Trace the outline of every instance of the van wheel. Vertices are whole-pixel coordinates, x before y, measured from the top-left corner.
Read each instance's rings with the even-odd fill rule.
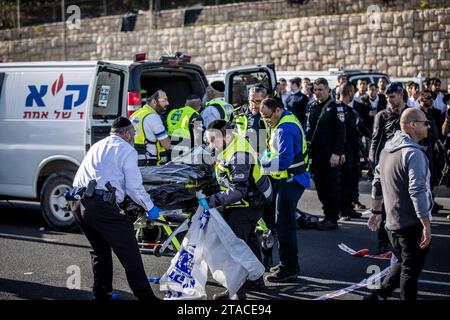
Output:
[[[72,188],[72,185],[74,174],[67,171],[61,171],[52,174],[46,179],[43,185],[40,199],[43,216],[48,225],[56,230],[65,231],[75,231],[76,227],[75,220],[72,214],[67,201],[65,200],[64,193]]]

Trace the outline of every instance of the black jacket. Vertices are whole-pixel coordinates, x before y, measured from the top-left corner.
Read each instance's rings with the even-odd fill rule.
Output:
[[[306,134],[307,139],[311,144],[311,154],[312,156],[323,147],[330,148],[332,153],[338,155],[344,154],[344,146],[346,139],[345,114],[342,106],[336,103],[331,96],[327,100],[322,103],[314,101],[311,105]],[[322,109],[326,104],[326,109]]]
[[[287,109],[295,115],[303,126],[305,129],[306,121],[306,117],[307,107],[309,100],[307,96],[300,91],[296,93],[289,95],[289,96],[286,101],[286,105]]]
[[[365,96],[361,98],[361,101],[363,102],[359,103],[355,102],[354,106],[356,111],[361,115],[363,121],[365,126],[370,130],[372,131],[373,129],[374,122],[375,116],[371,117],[369,116],[369,112],[372,111],[372,107],[368,96]],[[387,101],[386,97],[382,94],[378,94],[378,98],[379,98],[376,110],[376,113],[386,109],[387,105]]]
[[[369,159],[375,167],[378,163],[380,154],[383,149],[385,144],[387,140],[391,139],[394,135],[395,131],[400,130],[400,120],[401,112],[400,114],[395,111],[390,107],[377,113],[375,117],[372,137],[372,141],[369,152]],[[408,108],[405,104],[405,107],[402,112]]]

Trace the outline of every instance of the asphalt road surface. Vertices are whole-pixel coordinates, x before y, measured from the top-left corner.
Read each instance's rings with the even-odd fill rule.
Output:
[[[40,216],[39,204],[26,202],[0,202],[0,300],[82,300],[91,299],[92,274],[89,251],[90,245],[82,234],[50,231]],[[248,291],[248,299],[314,299],[361,282],[376,272],[384,269],[389,266],[389,261],[354,257],[338,248],[338,244],[343,243],[356,250],[367,248],[372,254],[377,247],[376,233],[370,232],[366,226],[367,217],[341,223],[338,231],[323,231],[298,229],[298,238],[301,272],[296,281],[282,284],[267,284],[267,289],[259,292]],[[450,190],[441,186],[437,191],[437,202],[446,207],[432,220],[432,246],[419,281],[419,299],[450,299],[450,254],[448,248],[450,244],[450,221],[446,218],[450,213]],[[148,277],[159,277],[168,269],[171,258],[143,254],[143,260]],[[121,299],[134,299],[127,283],[124,271],[116,257],[114,257],[114,291],[120,294]],[[321,205],[314,190],[304,192],[299,207],[306,212],[321,216]],[[333,299],[359,300],[370,291],[366,288],[362,287],[336,297]],[[360,185],[361,195],[360,201],[367,205],[371,204],[368,193],[369,183],[362,181]],[[209,298],[215,293],[223,289],[213,281],[207,281],[207,293]],[[68,289],[73,283],[71,276],[77,271],[81,272],[80,289]],[[161,299],[164,295],[155,283],[151,286]],[[400,294],[396,291],[392,299],[398,299]]]

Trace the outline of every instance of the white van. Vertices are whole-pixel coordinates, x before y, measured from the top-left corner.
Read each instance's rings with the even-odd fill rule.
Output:
[[[177,52],[175,56],[165,56],[153,61],[148,60],[141,54],[133,61],[116,61],[112,62],[96,61],[14,63],[0,63],[0,197],[4,199],[17,199],[40,200],[44,219],[53,229],[68,230],[75,228],[74,219],[68,208],[63,195],[71,187],[74,175],[87,151],[92,144],[108,135],[113,119],[119,116],[128,116],[141,106],[141,89],[159,88],[166,91],[170,102],[169,109],[183,106],[187,97],[192,94],[202,97],[206,90],[207,80],[200,66],[190,63],[190,57]],[[257,76],[263,76],[274,87],[276,79],[270,79],[271,74],[268,68],[262,75],[263,67],[250,68],[245,68]],[[229,77],[231,82],[242,76],[234,70],[233,76]]]

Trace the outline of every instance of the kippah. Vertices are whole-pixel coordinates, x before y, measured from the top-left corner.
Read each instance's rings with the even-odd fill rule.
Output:
[[[131,124],[130,120],[124,117],[117,117],[113,122],[112,127],[113,129],[117,129],[125,127],[132,125]]]
[[[225,93],[225,85],[223,81],[217,80],[219,81],[215,81],[211,82],[210,86],[215,90],[223,93],[224,91]]]

